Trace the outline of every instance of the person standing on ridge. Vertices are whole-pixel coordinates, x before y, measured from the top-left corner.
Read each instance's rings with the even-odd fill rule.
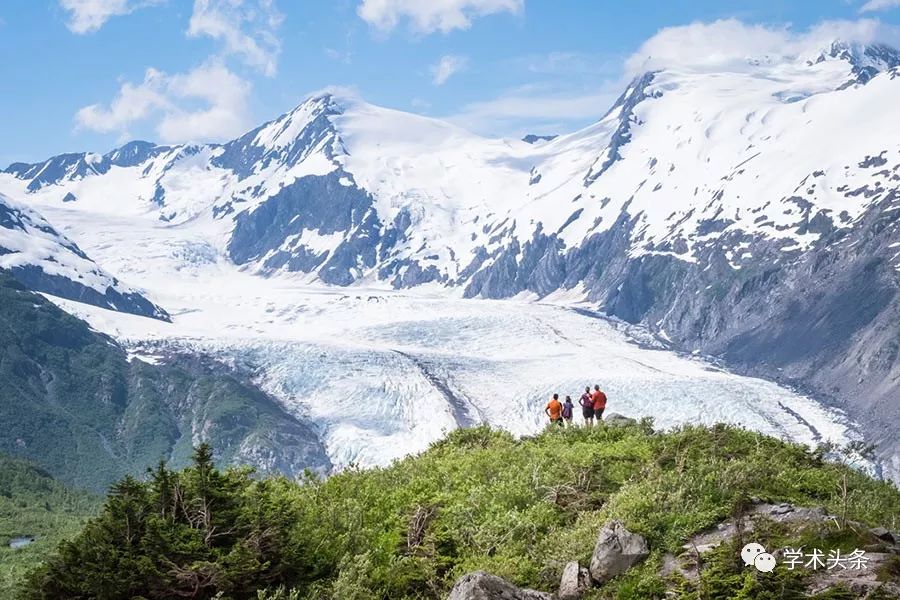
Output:
[[[545,412],[549,418],[551,425],[563,426],[562,415],[563,407],[558,398],[558,394],[554,393],[552,398],[548,403],[545,409]]]
[[[600,391],[599,385],[595,385],[593,393],[591,397],[593,403],[594,415],[595,418],[598,423],[602,420],[602,416],[607,404],[607,398],[604,392]]]
[[[590,427],[593,425],[594,411],[593,400],[591,395],[590,386],[586,386],[584,394],[580,398],[579,403],[582,408],[582,412],[586,427]]]
[[[564,424],[567,428],[572,426],[573,415],[574,407],[571,397],[567,395],[563,404],[562,411],[562,416]]]

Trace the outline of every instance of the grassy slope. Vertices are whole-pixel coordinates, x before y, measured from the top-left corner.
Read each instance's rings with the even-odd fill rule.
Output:
[[[0,598],[12,598],[14,584],[20,581],[25,572],[45,557],[61,540],[76,535],[89,517],[95,515],[100,509],[101,499],[83,492],[72,491],[53,479],[48,473],[25,461],[0,455]],[[8,547],[9,538],[24,535],[37,535],[37,541],[25,548],[14,550]]]
[[[306,509],[304,535],[316,538],[330,565],[340,565],[337,578],[324,587],[330,598],[367,598],[438,597],[461,574],[481,568],[521,584],[554,591],[564,562],[575,559],[588,563],[600,524],[611,518],[622,518],[628,527],[648,537],[654,552],[647,564],[597,595],[628,598],[659,598],[664,584],[656,574],[664,550],[675,551],[690,536],[728,517],[751,497],[815,506],[873,525],[900,528],[900,492],[890,484],[871,479],[844,466],[823,461],[814,451],[754,433],[728,427],[688,428],[665,434],[650,434],[647,428],[550,431],[536,438],[517,441],[506,435],[483,429],[457,431],[423,455],[403,461],[388,469],[340,474],[319,485],[295,489],[296,501]],[[725,564],[725,574],[735,577],[723,598],[743,587],[759,584],[753,574]],[[413,548],[407,542],[414,514],[435,511]],[[828,544],[838,541],[832,533],[806,532],[807,541]],[[791,533],[774,531],[765,534],[770,544],[790,541]],[[845,500],[839,491],[839,483],[846,474],[850,488]],[[685,586],[686,598],[697,591]]]

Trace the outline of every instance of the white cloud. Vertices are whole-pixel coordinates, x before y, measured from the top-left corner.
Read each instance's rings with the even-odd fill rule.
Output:
[[[606,83],[593,90],[560,90],[557,86],[543,85],[522,86],[494,99],[466,104],[459,112],[444,118],[467,129],[486,135],[510,135],[519,136],[525,133],[561,133],[560,128],[584,125],[603,116],[614,102],[620,90],[611,83]]]
[[[466,68],[467,60],[465,57],[454,55],[444,55],[436,64],[431,66],[430,71],[431,71],[433,84],[439,86],[444,84],[450,77]]]
[[[165,109],[169,103],[165,93],[167,76],[158,70],[150,68],[146,71],[144,81],[137,85],[127,82],[123,83],[117,95],[107,108],[97,104],[83,107],[76,114],[77,127],[105,133],[117,131],[127,133],[128,125],[146,118],[155,111]]]
[[[251,127],[247,101],[251,86],[220,63],[211,61],[185,74],[168,75],[153,68],[147,70],[143,81],[139,84],[123,83],[115,98],[106,106],[96,104],[84,107],[76,113],[76,127],[105,133],[118,132],[121,137],[128,137],[130,127],[137,123],[155,119],[155,128],[160,140],[166,143],[223,140],[239,135]]]
[[[161,139],[169,141],[201,141],[226,139],[237,136],[251,127],[247,100],[252,86],[220,64],[207,64],[188,73],[173,76],[167,85],[170,97],[188,101],[199,100],[206,106],[192,110],[174,107],[166,111],[157,129]]]
[[[323,50],[324,53],[329,59],[347,64],[352,64],[352,55],[350,51],[342,52],[336,49],[329,47],[325,47]]]
[[[221,51],[187,73],[169,74],[148,67],[141,83],[124,82],[108,105],[95,104],[81,108],[75,115],[76,128],[108,133],[118,132],[122,138],[130,136],[130,129],[137,124],[152,124],[160,141],[168,143],[223,140],[241,134],[251,126],[248,100],[251,89],[250,83],[232,72],[225,64],[226,57],[235,56],[246,64],[270,76],[275,75],[280,45],[276,32],[283,19],[272,0],[195,0],[187,34],[191,37],[207,36],[221,43]],[[110,15],[131,11],[140,4],[127,0],[60,0],[75,6],[94,9],[102,5],[106,11],[101,20],[101,13],[93,9],[93,21],[84,21],[89,13],[81,12],[81,28],[99,27]],[[163,0],[145,0],[141,4]]]
[[[793,39],[793,53],[799,53],[812,48],[817,49],[835,40],[842,40],[846,42],[865,44],[880,42],[895,45],[900,44],[900,30],[897,26],[884,23],[876,19],[867,18],[854,21],[841,20],[837,21],[825,21],[811,28],[808,32],[795,35]]]
[[[372,26],[384,32],[391,32],[403,18],[407,18],[415,31],[426,34],[438,31],[446,33],[455,29],[466,29],[470,27],[473,18],[503,12],[518,14],[524,9],[524,0],[362,0],[357,10],[358,15]]]
[[[110,18],[128,14],[139,8],[160,3],[164,0],[59,0],[61,7],[70,14],[67,26],[74,33],[82,34],[94,32],[100,29]]]
[[[530,72],[540,74],[593,74],[621,69],[621,57],[614,61],[609,57],[592,56],[581,52],[561,51],[554,51],[546,54],[535,54],[527,55],[516,58],[511,61],[515,65],[526,69]]]
[[[870,0],[861,7],[860,12],[871,12],[887,10],[894,8],[900,7],[900,0]]]
[[[702,69],[741,68],[751,58],[798,56],[818,52],[835,40],[864,44],[879,41],[895,43],[898,38],[897,28],[872,19],[853,21],[826,21],[806,31],[795,31],[786,26],[770,26],[744,23],[734,18],[707,23],[695,23],[683,26],[665,28],[643,43],[639,50],[626,61],[626,70],[629,74],[666,68],[683,68]]]
[[[282,45],[276,33],[283,19],[273,0],[195,0],[193,12],[189,24],[188,35],[193,37],[208,36],[222,42],[224,46],[224,54],[237,56],[246,64],[261,71],[268,76],[274,76],[277,70],[277,59]]]

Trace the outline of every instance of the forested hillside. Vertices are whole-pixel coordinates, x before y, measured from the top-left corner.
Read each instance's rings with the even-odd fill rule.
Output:
[[[100,491],[126,474],[139,473],[164,458],[176,466],[187,465],[197,433],[203,431],[203,438],[216,444],[218,456],[223,462],[251,464],[265,471],[298,474],[308,467],[328,468],[329,462],[310,426],[286,413],[271,398],[214,362],[198,357],[177,357],[154,364],[129,359],[124,349],[110,338],[92,331],[84,322],[64,312],[43,297],[28,290],[0,270],[0,422],[3,426],[0,451],[33,460],[54,476],[73,486]]]
[[[81,529],[88,519],[98,513],[102,505],[102,499],[87,493],[70,489],[56,481],[45,471],[27,461],[16,459],[0,454],[0,598],[8,598],[13,595],[15,586],[22,581],[25,573],[51,552],[61,540],[75,536]],[[24,546],[14,549],[9,546],[14,539]]]
[[[683,547],[696,534],[766,501],[823,507],[818,521],[800,522],[758,519],[752,540],[773,548],[792,546],[850,549],[888,547],[867,529],[875,524],[897,529],[900,512],[900,490],[825,458],[823,452],[739,429],[687,427],[667,433],[654,433],[647,423],[556,431],[521,440],[485,427],[457,430],[422,454],[381,469],[349,470],[324,480],[310,479],[301,485],[283,478],[257,479],[245,470],[216,470],[208,445],[196,449],[192,467],[177,473],[161,465],[143,481],[128,477],[113,488],[101,515],[29,576],[24,599],[71,598],[293,598],[348,600],[445,598],[455,579],[480,569],[539,590],[555,591],[564,565],[573,559],[587,564],[602,524],[614,517],[648,540],[651,553],[645,562],[584,596],[589,599],[718,598],[861,598],[842,584],[821,595],[802,596],[815,579],[811,570],[761,572],[745,568],[739,559],[741,545],[752,538],[736,535],[705,554],[694,572],[665,570],[665,564],[689,554]],[[885,554],[870,578],[875,587],[900,581],[897,556]]]

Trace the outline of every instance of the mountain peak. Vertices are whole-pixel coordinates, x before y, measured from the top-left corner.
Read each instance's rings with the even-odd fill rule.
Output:
[[[900,51],[889,45],[881,42],[865,43],[849,41],[842,39],[835,39],[814,53],[806,62],[810,66],[832,60],[839,60],[849,63],[855,78],[851,83],[866,83],[877,74],[900,66]]]
[[[334,113],[341,113],[351,106],[365,103],[359,95],[359,94],[352,90],[334,86],[330,86],[306,95],[299,105],[291,112],[295,112],[299,110],[310,110],[311,108],[328,109]]]

